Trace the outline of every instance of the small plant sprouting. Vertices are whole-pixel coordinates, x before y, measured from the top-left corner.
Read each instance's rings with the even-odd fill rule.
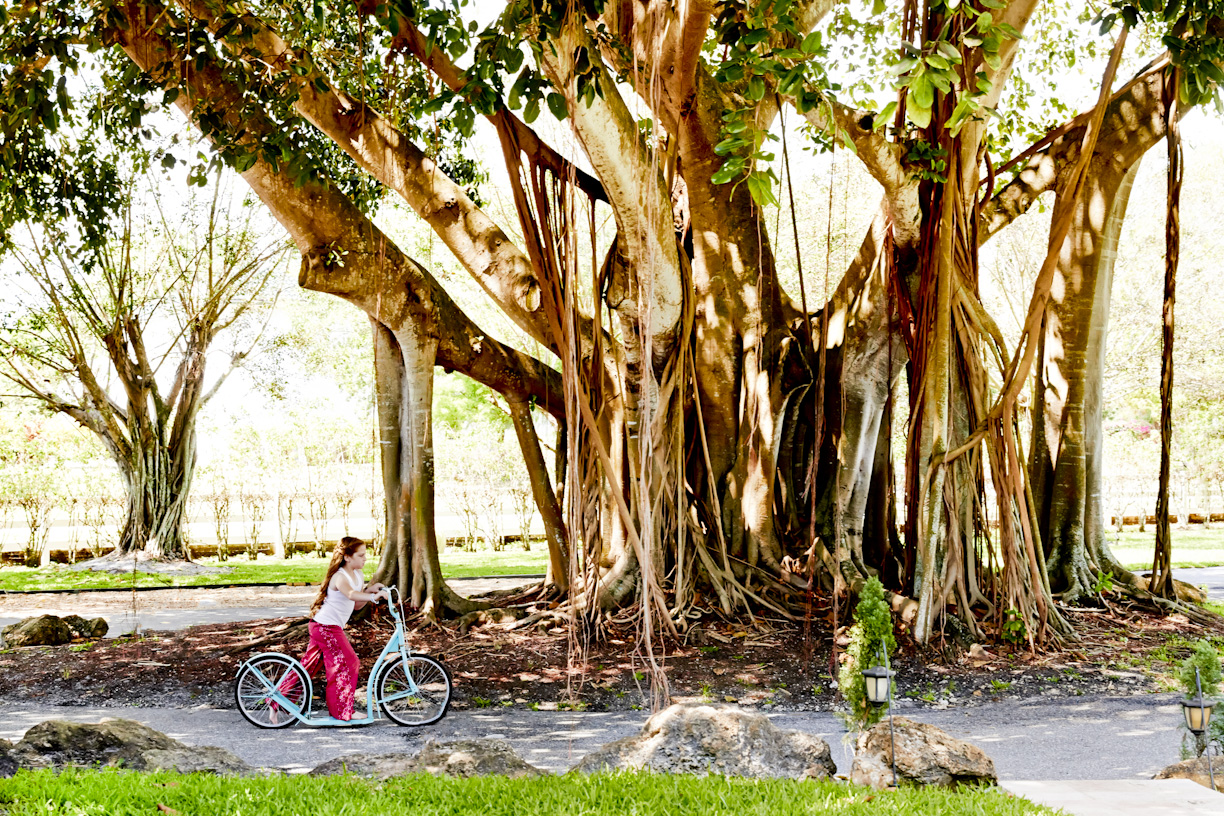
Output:
[[[997,693],[1002,693],[1011,689],[1012,683],[1011,681],[997,680],[991,680],[991,688]]]
[[[883,661],[895,651],[896,645],[890,607],[885,599],[883,585],[873,575],[864,582],[854,614],[854,623],[850,630],[850,642],[846,652],[846,659],[838,673],[838,685],[849,709],[845,716],[848,726],[857,730],[866,729],[880,720],[883,714],[882,709],[873,705],[867,700],[865,682],[861,672],[867,667]]]
[[[1023,618],[1017,609],[1008,609],[1005,613],[1005,619],[1001,628],[1001,636],[1004,641],[1016,646],[1022,645],[1027,640],[1027,628]]]
[[[486,698],[476,696],[472,701],[476,708],[482,708],[480,709],[491,707],[492,701]]]

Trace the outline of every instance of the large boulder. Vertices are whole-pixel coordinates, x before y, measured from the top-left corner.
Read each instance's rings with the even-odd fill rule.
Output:
[[[32,769],[43,768],[120,766],[138,771],[175,769],[184,772],[207,772],[238,775],[251,775],[256,771],[229,751],[219,748],[190,746],[135,721],[120,719],[110,719],[94,724],[52,720],[32,726],[8,754],[19,766]]]
[[[895,716],[894,721],[897,777],[901,783],[950,787],[965,784],[996,784],[997,778],[993,762],[980,748],[954,737],[934,726]],[[859,736],[851,776],[853,783],[883,789],[893,784],[892,751],[889,723],[886,719]]]
[[[426,773],[466,778],[475,776],[500,775],[513,778],[543,776],[548,774],[524,761],[506,741],[498,739],[474,739],[445,742],[429,741],[418,754],[357,754],[332,759],[313,769],[311,775],[324,775],[349,774],[380,780],[415,773]]]
[[[28,618],[6,627],[0,632],[6,647],[45,646],[56,646],[70,643],[74,637],[72,629],[61,619],[52,615],[44,615]]]
[[[801,732],[780,730],[762,714],[728,706],[682,704],[672,706],[652,716],[637,735],[612,742],[587,755],[575,766],[575,770],[591,773],[607,770],[649,770],[660,773],[739,776],[757,778],[829,778],[836,770],[828,745],[820,738]]]
[[[89,640],[94,640],[104,638],[108,631],[108,625],[105,619],[101,617],[87,619],[77,615],[69,615],[62,619],[77,637]]]
[[[1217,758],[1210,768],[1206,756],[1179,762],[1168,766],[1156,774],[1153,778],[1158,780],[1163,779],[1188,779],[1208,788],[1212,788],[1211,777],[1213,770],[1216,781],[1216,789],[1224,787],[1224,762]]]

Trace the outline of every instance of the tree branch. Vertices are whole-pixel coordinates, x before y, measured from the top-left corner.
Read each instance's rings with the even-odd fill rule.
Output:
[[[280,74],[299,91],[294,109],[334,142],[382,184],[399,194],[432,228],[489,295],[516,324],[545,347],[553,348],[547,320],[541,309],[540,284],[528,258],[484,212],[416,146],[380,114],[338,90],[307,56],[294,51],[266,24],[252,15],[244,15],[241,22],[242,48],[260,54],[264,67]],[[193,17],[214,29],[219,25],[209,5],[201,0],[179,0]]]
[[[551,412],[564,412],[559,374],[535,360],[490,338],[459,309],[428,271],[402,253],[357,207],[324,178],[297,183],[282,170],[272,168],[260,155],[242,177],[292,236],[304,259],[298,281],[303,287],[334,294],[358,305],[372,317],[390,328],[411,324],[439,339],[437,363],[462,372],[504,394],[532,399]],[[184,72],[189,93],[180,94],[175,103],[193,122],[199,107],[219,118],[229,133],[242,133],[247,146],[254,146],[276,126],[260,116],[241,115],[241,91],[222,76],[219,67],[210,60],[194,58],[191,72]],[[114,33],[119,45],[134,62],[160,82],[179,82],[179,75],[174,69],[178,53],[156,30],[157,7],[149,3],[127,6],[128,28]]]

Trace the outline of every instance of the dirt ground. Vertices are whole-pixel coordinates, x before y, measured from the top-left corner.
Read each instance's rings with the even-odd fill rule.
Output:
[[[1071,612],[1081,637],[1062,648],[1037,654],[1005,644],[954,656],[905,644],[895,662],[899,698],[916,706],[965,706],[1003,698],[1138,694],[1171,690],[1169,672],[1196,639],[1209,635],[1224,640],[1224,623],[1207,633],[1179,616],[1160,618],[1113,605],[1103,610]],[[257,651],[280,651],[300,656],[307,638],[296,617],[264,620],[199,626],[177,632],[150,632],[140,637],[0,651],[0,700],[95,706],[233,707],[232,680],[243,659]],[[409,620],[409,642],[413,650],[438,656],[453,673],[456,708],[513,707],[608,710],[650,708],[650,676],[644,649],[632,627],[606,629],[597,641],[585,642],[566,627],[509,631],[497,624],[476,628],[467,633]],[[829,710],[837,705],[829,675],[833,640],[824,619],[806,625],[762,620],[748,627],[711,619],[694,623],[679,642],[654,643],[672,701],[732,702],[765,710]],[[362,680],[394,627],[384,609],[372,618],[350,624],[349,635],[363,663]]]

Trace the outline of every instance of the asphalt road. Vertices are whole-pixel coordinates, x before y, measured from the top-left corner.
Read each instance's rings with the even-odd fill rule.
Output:
[[[81,708],[0,703],[0,737],[15,741],[33,724],[49,719],[95,722],[108,716],[135,719],[191,745],[215,745],[229,749],[251,764],[302,773],[329,759],[348,754],[416,751],[428,738],[500,737],[508,740],[529,763],[561,773],[598,745],[638,732],[646,717],[646,712],[562,712],[516,709],[451,712],[442,722],[425,729],[406,729],[382,723],[359,729],[309,729],[301,727],[266,732],[248,725],[236,711],[211,709]],[[926,709],[901,712],[979,745],[994,759],[1000,778],[1033,780],[1146,779],[1178,758],[1180,707],[1173,695],[1148,695],[1136,697],[990,703],[971,708],[938,710]],[[839,721],[830,713],[783,713],[770,715],[780,728],[806,731],[826,739],[841,773],[848,773],[852,752]]]

